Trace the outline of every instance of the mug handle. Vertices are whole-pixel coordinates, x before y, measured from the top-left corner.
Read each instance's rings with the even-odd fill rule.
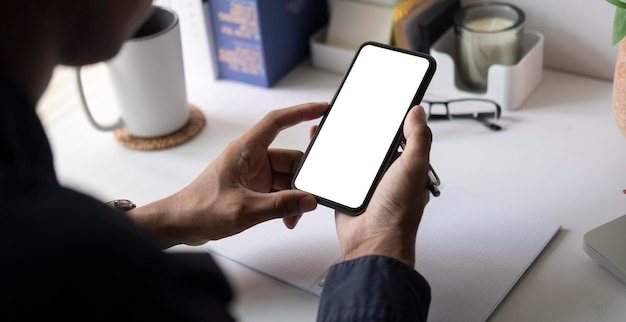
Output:
[[[79,67],[75,67],[75,81],[80,98],[81,105],[86,114],[89,121],[94,127],[102,131],[111,131],[123,127],[123,121],[120,116],[117,121],[112,124],[108,125],[103,125],[98,123],[93,116],[90,111],[83,88],[81,74],[81,66],[77,66]]]

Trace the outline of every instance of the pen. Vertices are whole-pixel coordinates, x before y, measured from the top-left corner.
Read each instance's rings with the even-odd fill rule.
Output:
[[[433,196],[437,197],[439,196],[441,192],[439,188],[439,186],[441,182],[439,177],[430,163],[429,164],[428,176],[429,178],[429,183],[428,187]],[[404,150],[405,146],[405,141],[403,140],[405,139],[401,140],[400,144],[403,150]]]
[[[438,176],[430,163],[429,164],[429,169],[428,173],[429,179],[429,189],[432,194],[436,197],[440,195],[440,191],[439,186],[441,182]]]

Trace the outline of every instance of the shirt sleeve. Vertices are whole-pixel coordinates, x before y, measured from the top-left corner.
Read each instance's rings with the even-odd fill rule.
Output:
[[[431,298],[429,284],[414,268],[390,257],[375,255],[371,255],[333,265],[330,269],[325,280],[321,296],[317,319],[317,322],[350,321],[426,321]]]

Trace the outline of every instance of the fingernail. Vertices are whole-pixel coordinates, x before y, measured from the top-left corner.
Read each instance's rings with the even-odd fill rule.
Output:
[[[302,197],[299,201],[299,207],[301,212],[307,212],[316,209],[317,205],[317,201],[314,196],[309,195],[309,196]]]

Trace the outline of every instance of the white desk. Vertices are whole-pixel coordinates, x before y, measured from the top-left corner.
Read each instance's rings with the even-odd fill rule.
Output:
[[[491,201],[560,223],[564,227],[491,317],[493,321],[622,321],[626,316],[626,286],[594,262],[582,250],[584,232],[626,213],[626,139],[617,130],[611,108],[611,83],[549,71],[545,71],[542,83],[519,111],[504,112],[501,132],[492,132],[479,124],[469,121],[431,123],[434,138],[431,154],[432,163],[445,184],[456,187]],[[340,76],[313,68],[308,61],[289,73],[275,88],[265,89],[238,83],[193,77],[188,85],[190,101],[205,113],[208,123],[199,136],[186,144],[170,150],[147,152],[129,150],[116,142],[111,133],[103,133],[91,128],[82,112],[77,108],[48,127],[60,181],[91,193],[103,200],[123,197],[132,199],[140,205],[173,193],[187,184],[234,138],[272,109],[310,101],[329,101],[340,81]],[[243,321],[315,321],[318,298],[225,259],[217,258],[236,288],[237,297],[233,312]],[[304,149],[308,141],[308,124],[284,131],[275,142],[276,146]],[[173,251],[190,249],[205,251],[201,248],[175,247]],[[103,94],[100,102],[109,102]]]

